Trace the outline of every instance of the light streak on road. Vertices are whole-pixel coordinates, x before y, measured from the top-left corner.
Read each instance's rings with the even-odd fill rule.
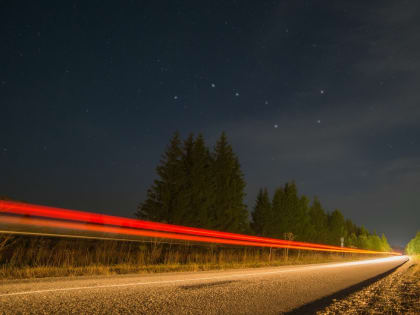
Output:
[[[276,239],[209,230],[147,221],[72,210],[8,201],[0,201],[0,223],[7,224],[16,224],[31,227],[30,226],[64,229],[78,231],[108,233],[122,235],[159,238],[211,243],[234,245],[311,250],[334,252],[344,252],[366,254],[383,254],[400,255],[399,253],[389,252],[382,252],[311,243]]]
[[[37,290],[16,292],[0,294],[0,298],[2,297],[24,295],[67,291],[112,288],[149,285],[175,284],[184,282],[205,281],[212,281],[225,279],[257,277],[294,272],[304,272],[324,269],[337,268],[344,268],[353,266],[357,266],[377,264],[384,264],[390,262],[399,261],[403,262],[409,259],[407,256],[401,256],[399,257],[391,257],[366,260],[354,262],[335,263],[316,265],[302,266],[294,268],[289,268],[272,271],[261,271],[249,273],[237,272],[219,276],[205,277],[198,277],[182,279],[167,280],[140,282],[135,282],[116,284],[85,286]]]

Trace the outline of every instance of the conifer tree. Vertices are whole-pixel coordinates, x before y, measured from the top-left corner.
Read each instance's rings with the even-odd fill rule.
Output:
[[[215,146],[212,161],[212,171],[215,193],[215,199],[212,216],[213,215],[214,229],[232,232],[243,233],[249,231],[248,212],[244,203],[245,192],[244,191],[246,185],[239,161],[227,139],[226,135],[223,131]]]
[[[136,216],[142,219],[178,224],[182,223],[182,219],[180,215],[187,204],[187,200],[183,192],[183,181],[185,174],[181,159],[182,157],[182,152],[180,138],[177,131],[172,138],[161,160],[160,165],[156,168],[158,176],[153,185],[148,190],[146,200],[139,205]]]
[[[381,251],[391,251],[391,248],[385,235],[383,233],[381,236]]]
[[[326,242],[327,236],[326,238],[327,232],[327,216],[318,198],[319,197],[314,197],[313,202],[309,210],[309,216],[311,224],[311,237],[308,239],[314,242],[321,243]]]
[[[254,208],[252,214],[252,220],[251,227],[255,234],[262,236],[269,236],[269,227],[271,215],[271,205],[267,189],[265,188],[259,190]]]
[[[309,241],[310,226],[311,226],[309,214],[309,198],[308,198],[304,195],[302,195],[299,199],[299,206],[298,210],[296,214],[296,228],[295,232],[296,236],[296,239],[302,241]]]
[[[409,242],[406,247],[406,250],[407,254],[412,255],[420,255],[420,231],[418,231],[415,237],[409,241]]]
[[[183,193],[187,196],[188,202],[184,210],[184,215],[182,219],[182,224],[189,226],[208,228],[214,228],[214,223],[212,213],[216,199],[215,198],[215,188],[211,157],[208,149],[205,145],[203,136],[200,133],[195,140],[191,134],[184,143],[184,147],[182,160],[185,174]]]
[[[284,203],[284,207],[282,210],[282,216],[281,218],[284,223],[284,232],[289,233],[287,232],[291,232],[297,237],[302,237],[297,233],[300,233],[299,228],[299,221],[301,217],[301,203],[298,196],[296,184],[294,182],[290,182],[285,184],[284,191],[285,202]]]
[[[283,238],[284,233],[293,233],[295,238],[301,240],[303,239],[306,232],[307,224],[308,220],[306,216],[307,214],[307,197],[299,198],[296,185],[293,181],[285,184],[284,188],[278,188],[275,192],[273,199],[273,220],[272,218],[273,226],[271,230],[273,236]]]
[[[283,188],[284,187],[280,187],[275,190],[272,201],[272,208],[270,221],[269,228],[269,233],[271,237],[279,238],[283,238],[283,236],[286,231],[286,224],[283,215],[285,211],[285,192]]]
[[[361,226],[359,229],[358,239],[357,243],[357,247],[361,249],[367,249],[369,245],[368,244],[368,240],[369,232],[363,227],[365,226]]]
[[[339,246],[340,244],[340,237],[344,237],[345,231],[345,220],[341,212],[337,209],[336,208],[328,217],[328,243],[332,245],[336,245]]]

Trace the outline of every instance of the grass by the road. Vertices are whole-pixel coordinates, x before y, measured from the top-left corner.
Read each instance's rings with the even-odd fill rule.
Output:
[[[285,250],[272,250],[270,256],[270,249],[224,246],[190,244],[186,243],[180,244],[159,243],[155,242],[148,243],[96,240],[0,235],[0,279],[15,279],[62,276],[97,275],[183,271],[195,271],[221,269],[258,267],[345,261],[361,259],[367,259],[366,255],[361,256],[348,254],[340,254],[290,250],[286,256]]]

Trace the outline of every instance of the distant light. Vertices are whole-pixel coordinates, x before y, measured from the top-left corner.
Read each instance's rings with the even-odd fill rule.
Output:
[[[213,83],[211,83],[211,87],[214,88],[217,86]]]
[[[274,128],[278,128],[278,125],[276,124],[275,123]]]
[[[176,100],[178,99],[178,96],[176,96],[172,97]]]
[[[317,120],[317,123],[320,124],[321,122],[321,120]]]

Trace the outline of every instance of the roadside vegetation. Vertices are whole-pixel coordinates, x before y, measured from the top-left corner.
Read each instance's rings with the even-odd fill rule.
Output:
[[[222,133],[212,151],[206,146],[204,138],[200,133],[196,138],[191,134],[182,142],[179,134],[175,132],[157,168],[157,178],[148,190],[146,199],[138,206],[137,217],[141,219],[195,227],[278,238],[327,244],[340,246],[342,237],[346,246],[379,251],[391,251],[390,247],[384,234],[379,236],[376,232],[371,233],[363,227],[356,226],[350,219],[346,219],[338,208],[331,212],[326,212],[319,199],[315,197],[311,203],[307,196],[299,194],[296,183],[292,181],[276,188],[271,199],[267,188],[261,188],[256,199],[250,218],[244,200],[246,183],[237,157],[227,139],[226,133]]]
[[[412,255],[416,255],[420,256],[420,231],[418,231],[415,237],[407,244],[406,249],[407,254]]]
[[[385,235],[380,236],[354,224],[351,220],[345,218],[338,209],[327,213],[316,196],[311,203],[309,198],[298,193],[297,185],[292,181],[278,187],[271,198],[266,188],[260,189],[250,216],[244,201],[246,185],[239,161],[228,141],[225,132],[221,135],[212,151],[206,145],[202,134],[196,137],[192,134],[182,141],[179,134],[175,132],[157,168],[157,178],[148,190],[146,199],[140,203],[135,214],[140,219],[194,227],[292,240],[305,241],[340,246],[343,238],[344,246],[379,251],[391,251]],[[0,279],[93,274],[109,274],[168,271],[187,271],[312,263],[358,259],[354,254],[339,254],[285,250],[184,243],[162,243],[162,241],[140,242],[25,236],[1,235],[0,240]]]
[[[370,255],[325,253],[291,250],[287,252],[281,249],[268,249],[245,247],[221,246],[185,243],[178,243],[138,242],[48,237],[22,236],[0,235],[0,279],[14,279],[61,276],[100,275],[181,271],[195,271],[219,269],[276,266],[291,264],[302,264],[352,260],[366,258]]]

